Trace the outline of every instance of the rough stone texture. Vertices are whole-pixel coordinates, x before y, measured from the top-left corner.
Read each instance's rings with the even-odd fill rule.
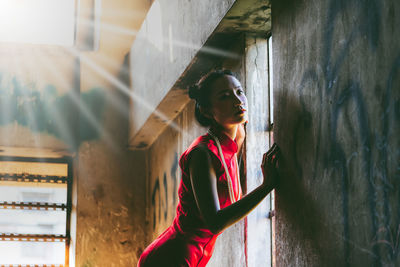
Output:
[[[254,34],[261,36],[265,36],[269,34],[271,30],[271,5],[269,0],[240,0],[235,2],[235,3],[223,19],[218,27],[217,31],[232,32],[244,32]]]
[[[276,197],[277,223],[277,266],[400,266],[399,232],[400,226],[399,194],[400,130],[399,126],[400,76],[400,31],[400,2],[389,0],[364,1],[360,0],[340,1],[333,0],[321,1],[272,1],[275,114],[275,139],[281,147],[283,159],[280,166],[282,182]]]
[[[140,256],[145,238],[145,197],[143,193],[145,170],[145,157],[144,152],[123,152],[115,154],[106,147],[100,145],[94,146],[89,144],[85,144],[80,147],[81,152],[77,163],[79,167],[77,193],[78,191],[77,208],[76,259],[76,266],[134,266]]]

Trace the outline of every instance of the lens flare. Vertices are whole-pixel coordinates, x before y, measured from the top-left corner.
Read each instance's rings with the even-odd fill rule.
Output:
[[[91,125],[98,133],[102,135],[106,143],[114,152],[118,152],[119,150],[118,146],[114,141],[110,134],[98,121],[86,106],[82,102],[79,96],[75,91],[75,89],[71,87],[68,83],[65,77],[62,76],[61,72],[57,72],[57,71],[47,59],[42,59],[45,61],[43,65],[49,72],[59,83],[67,93],[67,95],[73,102],[78,109],[80,114],[84,116]]]
[[[131,90],[127,85],[99,66],[85,56],[81,54],[80,56],[81,62],[84,62],[88,66],[107,80],[114,86],[126,95],[132,99],[135,103],[139,103],[145,108],[151,111],[163,120],[167,121],[169,126],[170,127],[179,132],[181,132],[181,128],[168,117],[164,114],[159,111],[155,107],[150,104],[144,99],[133,92]],[[76,56],[79,56],[79,52],[72,48],[66,49]]]

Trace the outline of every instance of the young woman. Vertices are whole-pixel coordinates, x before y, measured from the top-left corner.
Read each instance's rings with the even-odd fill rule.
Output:
[[[275,187],[278,177],[276,166],[279,154],[279,148],[274,144],[270,150],[264,155],[261,167],[264,178],[263,183],[243,198],[240,184],[237,157],[238,150],[241,146],[244,138],[243,124],[247,121],[247,100],[240,83],[229,70],[218,70],[210,73],[201,79],[198,84],[189,88],[189,96],[196,101],[195,114],[196,118],[201,125],[209,127],[208,133],[197,138],[182,155],[179,162],[182,173],[182,177],[179,188],[179,201],[176,212],[176,216],[171,226],[145,249],[139,260],[138,267],[155,267],[206,266],[212,254],[217,236],[225,229],[244,217],[261,202],[268,193]]]

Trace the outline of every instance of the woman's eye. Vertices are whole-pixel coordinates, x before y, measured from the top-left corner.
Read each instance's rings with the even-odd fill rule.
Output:
[[[237,93],[238,95],[242,95],[244,93],[243,90],[238,90]]]
[[[229,93],[227,92],[228,93],[224,93],[219,97],[222,99],[229,97]]]

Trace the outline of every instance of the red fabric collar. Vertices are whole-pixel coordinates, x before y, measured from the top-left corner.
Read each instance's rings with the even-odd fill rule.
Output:
[[[218,136],[219,141],[225,157],[232,157],[238,151],[238,147],[236,141],[237,140],[232,140],[231,138],[221,131],[217,130],[213,128],[211,131],[217,138]],[[208,132],[207,134],[209,137],[212,138]]]

